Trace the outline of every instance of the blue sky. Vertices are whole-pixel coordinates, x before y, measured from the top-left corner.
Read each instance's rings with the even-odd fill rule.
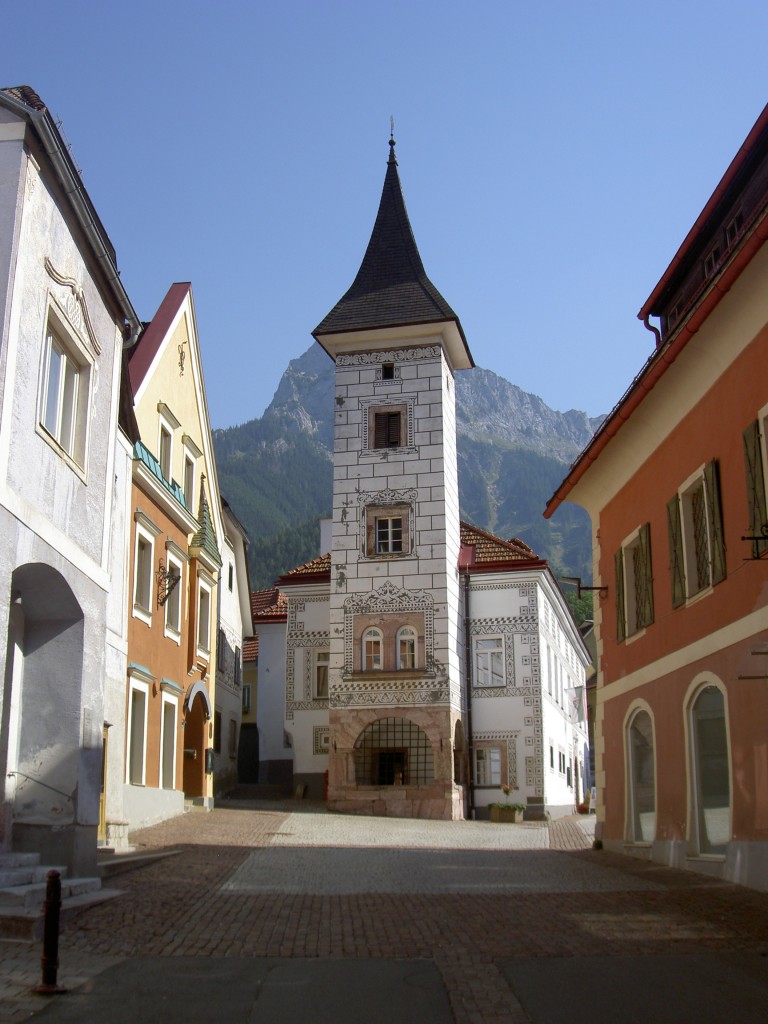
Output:
[[[476,362],[561,410],[609,411],[652,350],[653,338],[635,317],[767,101],[765,50],[768,10],[764,0],[645,0],[638,2],[391,0],[249,0],[136,0],[118,5],[107,0],[38,0],[4,10],[0,54],[0,85],[30,84],[58,118],[117,253],[123,281],[141,318],[150,320],[174,280],[193,284],[212,424],[220,428],[262,415],[287,364],[311,344],[311,331],[351,284],[369,239],[384,178],[390,115],[394,115],[399,169],[412,226],[428,274],[461,319]]]

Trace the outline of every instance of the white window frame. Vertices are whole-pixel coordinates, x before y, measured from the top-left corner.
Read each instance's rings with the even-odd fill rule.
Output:
[[[152,626],[152,615],[155,592],[155,541],[160,532],[147,516],[137,510],[135,516],[134,570],[133,587],[132,614],[148,625]],[[148,545],[148,567],[146,583],[147,591],[147,602],[146,607],[138,598],[139,580],[139,550],[142,543]]]
[[[49,302],[43,342],[39,392],[38,433],[83,479],[87,466],[92,358],[51,302]],[[51,363],[53,350],[58,350],[64,372],[59,377],[55,396],[49,393],[51,386]],[[72,384],[72,392],[67,396],[65,384],[68,379]],[[68,409],[68,427],[64,421]]]
[[[492,746],[475,746],[473,752],[474,763],[473,767],[475,784],[476,787],[499,788],[502,783],[502,746]]]
[[[174,587],[171,593],[166,599],[164,607],[164,635],[174,641],[179,646],[181,642],[181,627],[183,611],[184,571],[184,560],[170,550],[166,544],[166,571],[170,574],[172,567],[178,571],[179,581]],[[170,617],[175,608],[175,621],[169,621]]]
[[[249,714],[252,706],[252,688],[251,684],[243,684],[242,691],[242,701],[241,706],[243,714]]]
[[[361,639],[361,668],[363,672],[377,672],[383,670],[383,643],[384,639],[382,630],[377,627],[369,627],[363,631]],[[368,641],[374,642],[378,642],[378,657],[373,656],[372,661],[378,660],[378,666],[374,665],[369,666],[366,654],[366,645]]]
[[[176,724],[178,720],[178,701],[176,697],[163,692],[161,703],[161,721],[160,752],[158,776],[158,785],[160,789],[176,790],[177,748],[177,735]],[[171,778],[173,784],[169,787],[164,785],[165,745],[167,738],[166,733],[166,707],[172,708],[174,727],[171,740],[172,746],[172,763]]]
[[[182,434],[182,445],[184,453],[184,464],[182,484],[182,491],[188,511],[194,513],[195,506],[194,502],[197,471],[197,461],[202,455],[201,450],[187,434]]]
[[[322,699],[328,699],[329,695],[329,681],[330,649],[315,649],[312,653],[312,697],[317,700]],[[319,684],[320,671],[323,667],[325,670],[325,692],[321,693],[321,688]]]
[[[147,728],[149,697],[149,688],[148,684],[132,678],[130,682],[126,746],[126,784],[141,786],[146,786],[146,761],[147,739]],[[133,712],[134,694],[141,694],[144,704],[144,709],[142,733],[141,766],[140,781],[134,781],[133,774],[134,751],[133,747],[135,739],[133,727],[134,716]]]
[[[397,631],[396,638],[396,661],[398,671],[415,671],[419,665],[418,656],[418,635],[416,630],[413,626],[406,624]],[[408,640],[412,641],[412,650],[409,657],[405,660],[413,662],[411,664],[404,664],[403,653],[401,647],[401,643]]]
[[[473,638],[473,655],[474,677],[473,684],[475,688],[500,688],[506,686],[505,671],[505,647],[503,634],[486,635]],[[494,682],[493,661],[496,654],[500,655],[500,682]],[[482,645],[492,643],[496,644],[493,648],[481,649]],[[487,661],[487,665],[483,664]]]
[[[641,549],[641,532],[644,526],[640,526],[631,533],[623,542],[621,546],[621,555],[623,566],[624,629],[626,641],[644,635],[647,626],[640,623],[638,617],[639,613],[637,601],[637,595],[638,583],[636,571],[636,555]],[[650,571],[652,580],[652,570]]]
[[[198,577],[198,583],[196,599],[196,649],[197,655],[209,661],[211,652],[211,635],[213,608],[213,582],[208,580],[200,573]],[[207,645],[201,642],[201,633],[203,603],[202,598],[203,593],[207,595]]]

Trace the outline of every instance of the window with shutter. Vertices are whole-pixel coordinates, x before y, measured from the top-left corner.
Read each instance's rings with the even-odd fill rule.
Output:
[[[617,632],[617,641],[620,642],[645,628],[654,621],[651,548],[650,541],[650,524],[646,523],[627,539],[615,556]]]
[[[712,460],[688,481],[668,504],[668,516],[670,543],[673,598],[673,607],[677,607],[686,600],[706,591],[726,578],[726,557],[717,460]]]
[[[755,419],[743,433],[749,518],[749,535],[753,538],[752,542],[752,557],[757,558],[762,557],[768,549],[768,511],[766,499],[764,464],[764,443],[759,421]]]
[[[377,449],[401,447],[401,427],[402,413],[398,412],[375,412],[374,443],[373,447]]]
[[[676,494],[667,504],[670,555],[670,567],[672,591],[672,603],[674,609],[684,603],[686,594],[682,534],[678,496]]]

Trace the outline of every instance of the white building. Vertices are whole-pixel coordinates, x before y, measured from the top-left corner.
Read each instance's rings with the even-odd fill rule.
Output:
[[[434,818],[460,818],[500,798],[499,785],[510,783],[532,813],[568,810],[584,795],[574,788],[583,777],[587,724],[571,726],[565,693],[583,688],[587,654],[546,564],[520,542],[503,542],[459,522],[454,373],[474,365],[459,320],[425,274],[406,214],[392,141],[378,215],[362,265],[350,289],[312,333],[336,364],[332,552],[281,577],[277,585],[286,598],[284,694],[285,740],[292,751],[294,778],[317,796],[327,770],[329,807],[346,812]],[[546,643],[552,672],[544,676],[539,659]],[[268,663],[263,649],[259,657],[260,688]]]
[[[109,601],[112,573],[124,573],[128,471],[126,444],[117,443],[123,341],[139,329],[138,319],[120,282],[114,251],[49,111],[31,88],[0,89],[0,521],[0,634],[8,639],[1,649],[3,685],[0,689],[0,849],[32,850],[80,872],[93,873],[100,815],[103,738],[107,730],[104,695],[123,684],[125,673],[125,593]],[[113,533],[113,511],[118,511],[117,533]]]

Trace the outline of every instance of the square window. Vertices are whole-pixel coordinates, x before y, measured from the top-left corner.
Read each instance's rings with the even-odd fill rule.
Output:
[[[376,519],[376,554],[390,554],[402,552],[403,525],[402,517],[380,517]]]
[[[328,678],[330,655],[329,651],[325,650],[316,650],[314,654],[313,689],[313,697],[316,699],[327,699],[329,695]]]
[[[475,781],[477,786],[501,786],[501,749],[497,747],[482,747],[474,749],[475,771]]]
[[[47,435],[52,438],[69,457],[82,468],[85,463],[87,416],[89,396],[90,368],[86,362],[66,340],[63,331],[57,330],[50,320],[46,332],[40,422]]]
[[[365,552],[368,557],[379,557],[398,556],[410,553],[411,519],[411,511],[409,505],[390,505],[382,507],[369,507],[365,509],[365,529],[366,533]]]
[[[504,653],[503,637],[495,637],[479,638],[474,641],[475,663],[475,675],[474,686],[479,687],[501,687],[505,686],[503,661]]]

